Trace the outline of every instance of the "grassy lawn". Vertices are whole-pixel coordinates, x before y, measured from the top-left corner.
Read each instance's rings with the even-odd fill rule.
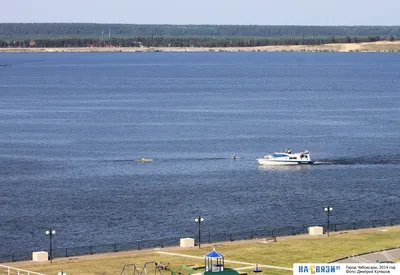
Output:
[[[215,244],[216,250],[224,254],[226,260],[254,263],[292,268],[292,263],[311,262],[326,262],[343,257],[369,251],[392,247],[400,245],[400,226],[386,228],[389,230],[372,229],[332,233],[331,237],[323,236],[309,236],[305,235],[299,236],[278,238],[276,243],[264,243],[260,240],[256,241],[241,241]],[[161,254],[154,250],[149,250],[96,255],[56,259],[51,263],[44,263],[22,262],[12,263],[13,266],[47,274],[56,274],[62,270],[68,275],[77,274],[93,275],[98,274],[120,274],[124,265],[135,263],[140,271],[145,262],[152,261],[169,263],[172,271],[187,274],[191,272],[181,268],[182,265],[192,264],[196,263],[202,265],[204,260]],[[188,249],[171,249],[165,248],[160,251],[198,256],[202,256],[212,250],[212,246],[205,247],[205,243],[201,249],[196,248]],[[263,268],[264,272],[274,275],[290,275],[291,271],[275,269]],[[227,267],[235,268],[249,266],[238,264],[226,263]],[[155,272],[154,264],[151,264],[147,272]],[[249,272],[249,275],[254,273],[249,270],[239,270],[243,272]],[[192,271],[197,274],[203,270]],[[133,274],[132,270],[127,274]],[[171,275],[168,271],[165,275]]]

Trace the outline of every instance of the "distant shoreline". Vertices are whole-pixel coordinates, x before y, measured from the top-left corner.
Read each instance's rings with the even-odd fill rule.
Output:
[[[400,41],[395,41],[391,42],[387,41],[380,41],[376,42],[352,43],[342,43],[318,45],[282,45],[270,46],[248,47],[168,47],[88,47],[46,48],[0,48],[0,52],[77,52],[75,53],[82,52],[400,52]]]

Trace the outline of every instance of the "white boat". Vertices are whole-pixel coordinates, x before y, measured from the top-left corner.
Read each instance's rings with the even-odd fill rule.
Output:
[[[307,165],[313,164],[310,157],[310,152],[306,150],[307,151],[296,153],[291,153],[293,152],[289,149],[284,152],[275,152],[275,153],[271,155],[267,155],[262,158],[257,159],[258,163],[261,165],[296,165],[309,164]]]

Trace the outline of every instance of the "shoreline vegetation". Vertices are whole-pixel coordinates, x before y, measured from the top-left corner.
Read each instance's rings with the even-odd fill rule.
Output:
[[[68,52],[72,53],[85,52],[400,52],[400,41],[377,41],[375,42],[349,43],[337,43],[317,45],[275,45],[265,46],[243,47],[111,47],[58,47],[32,47],[28,48],[18,47],[0,48],[0,52]]]

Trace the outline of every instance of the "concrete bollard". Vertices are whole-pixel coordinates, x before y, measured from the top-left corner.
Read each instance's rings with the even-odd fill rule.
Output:
[[[309,235],[317,235],[315,236],[323,235],[323,227],[317,226],[313,226],[315,227],[309,227],[308,229]]]
[[[181,238],[180,241],[180,247],[186,247],[186,248],[190,247],[194,247],[195,245],[194,238]]]

